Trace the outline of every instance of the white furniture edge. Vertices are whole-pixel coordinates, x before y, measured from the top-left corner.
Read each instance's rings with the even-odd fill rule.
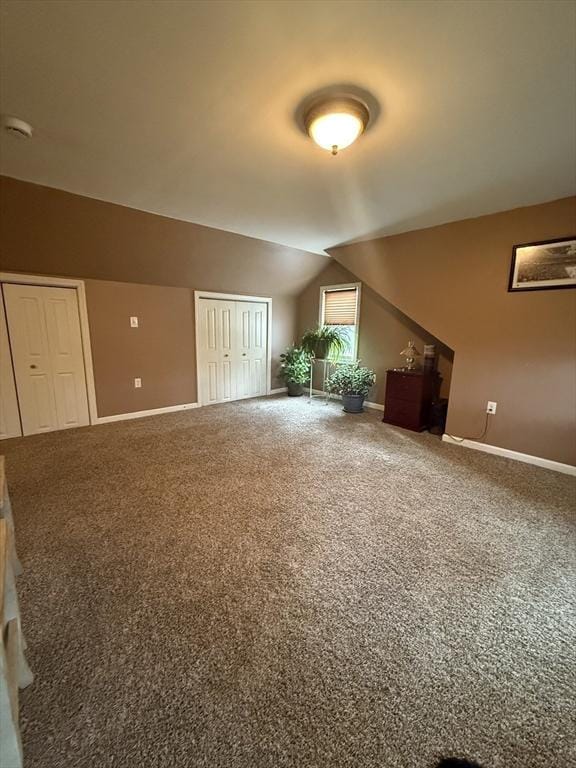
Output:
[[[197,396],[199,397],[199,407],[204,406],[200,401],[201,384],[200,379],[200,367],[198,363],[199,357],[199,299],[205,298],[266,303],[268,305],[267,320],[267,372],[266,395],[270,395],[272,391],[271,383],[272,359],[271,345],[272,341],[272,298],[240,294],[233,294],[198,290],[194,290],[195,351]]]
[[[97,419],[97,424],[102,424],[151,416],[192,409],[200,407],[198,402],[181,404],[134,412],[130,412],[101,417]]]
[[[576,476],[576,466],[570,465],[540,457],[531,455],[500,447],[471,440],[456,438],[444,433],[442,437],[443,441],[451,444],[473,449],[518,461],[535,465],[544,468],[570,475]]]
[[[53,277],[25,274],[0,272],[0,283],[10,283],[30,285],[37,285],[74,288],[77,292],[79,315],[83,352],[88,401],[90,425],[99,423],[97,410],[94,375],[85,287],[85,281],[78,279]]]

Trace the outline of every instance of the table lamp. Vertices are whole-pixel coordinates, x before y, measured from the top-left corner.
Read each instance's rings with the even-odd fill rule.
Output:
[[[401,351],[400,355],[406,357],[406,368],[409,370],[414,370],[416,367],[416,358],[421,356],[421,354],[416,348],[413,342],[409,340],[407,347]]]

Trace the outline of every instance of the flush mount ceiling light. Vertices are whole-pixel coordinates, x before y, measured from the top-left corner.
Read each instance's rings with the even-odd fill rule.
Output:
[[[315,102],[307,110],[304,116],[304,125],[309,136],[322,148],[330,151],[334,156],[340,150],[350,146],[366,129],[370,119],[370,115],[367,105],[359,99],[353,96],[340,96],[342,97],[325,98]]]

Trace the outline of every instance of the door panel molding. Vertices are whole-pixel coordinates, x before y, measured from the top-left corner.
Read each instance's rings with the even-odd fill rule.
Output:
[[[68,287],[28,285],[12,283],[3,285],[3,289],[23,431],[25,435],[87,425],[90,423],[85,369],[76,289]]]
[[[195,337],[196,369],[197,398],[199,405],[206,405],[202,401],[202,389],[201,372],[202,354],[200,346],[201,324],[200,299],[211,299],[229,301],[266,304],[267,316],[265,339],[260,339],[259,347],[266,346],[266,387],[264,395],[271,395],[271,363],[272,359],[271,352],[272,330],[272,298],[267,297],[194,290]],[[248,395],[241,395],[238,399],[252,396]]]
[[[0,272],[0,283],[13,283],[25,285],[35,285],[43,287],[57,287],[72,288],[76,289],[83,354],[90,424],[98,424],[98,418],[91,346],[86,297],[85,284],[83,280],[71,278],[63,278],[24,274]]]

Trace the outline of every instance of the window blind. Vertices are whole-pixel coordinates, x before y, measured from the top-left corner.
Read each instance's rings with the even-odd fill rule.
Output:
[[[357,307],[357,287],[352,289],[330,290],[325,291],[324,296],[324,325],[357,325],[356,311]]]

